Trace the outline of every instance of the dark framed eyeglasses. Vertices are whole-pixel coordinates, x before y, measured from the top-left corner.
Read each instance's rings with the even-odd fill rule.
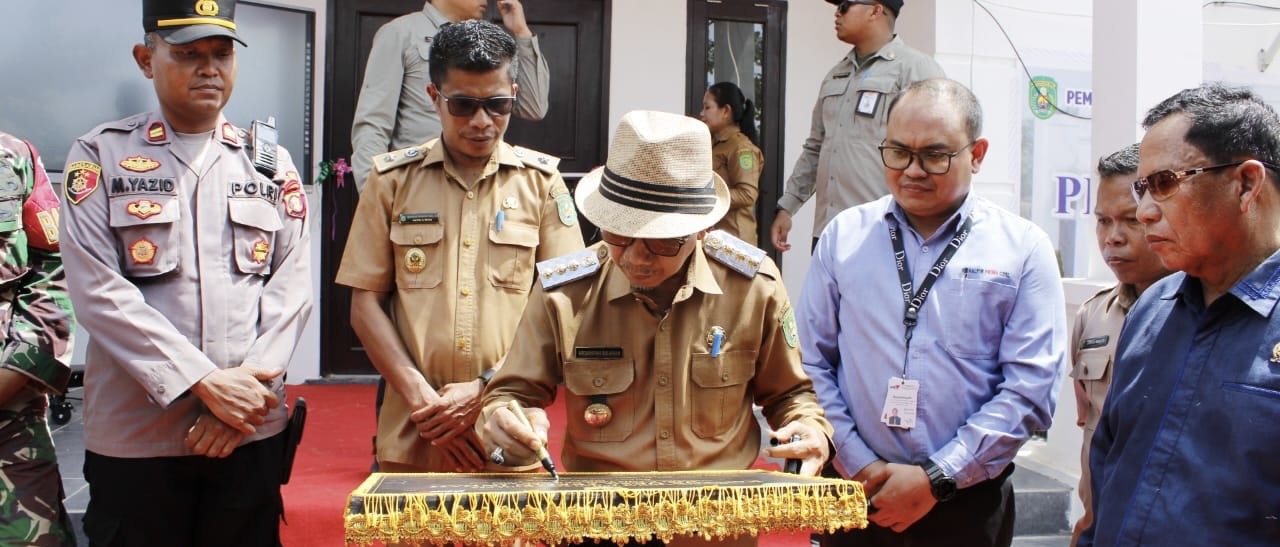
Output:
[[[976,144],[976,140],[967,144],[954,152],[946,152],[935,150],[913,150],[908,148],[881,144],[879,148],[883,164],[890,169],[899,170],[907,170],[913,161],[918,161],[922,170],[929,174],[938,175],[945,174],[949,171],[952,159],[964,150]]]
[[[643,242],[644,247],[652,254],[665,257],[673,257],[678,255],[691,236],[675,238],[667,238],[659,239],[626,237],[601,230],[597,232],[606,244],[623,249],[629,247],[638,239]]]
[[[1135,201],[1140,201],[1143,196],[1149,193],[1155,201],[1162,201],[1177,193],[1181,186],[1181,182],[1185,181],[1197,175],[1216,170],[1238,166],[1250,160],[1238,161],[1179,171],[1167,170],[1157,171],[1137,180],[1132,183],[1132,191]]]
[[[843,0],[837,7],[837,12],[841,15],[845,14],[852,5],[864,5],[873,6],[879,3],[874,0]]]
[[[491,117],[507,116],[513,111],[515,96],[496,96],[484,98],[478,98],[458,95],[454,96],[441,95],[442,99],[446,102],[448,113],[454,116],[471,118],[482,107]]]

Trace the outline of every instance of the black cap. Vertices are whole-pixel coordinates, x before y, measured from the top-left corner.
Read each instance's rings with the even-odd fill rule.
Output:
[[[237,27],[234,21],[235,0],[143,0],[143,26],[145,32],[157,32],[167,43],[177,45],[190,43],[207,37],[222,36],[231,38],[244,45],[248,45],[236,34]]]
[[[875,0],[880,4],[887,8],[897,18],[904,3],[904,0]],[[829,4],[837,5],[841,4],[841,0],[826,0]]]

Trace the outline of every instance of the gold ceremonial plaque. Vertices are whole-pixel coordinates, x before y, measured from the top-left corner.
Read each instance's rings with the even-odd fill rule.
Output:
[[[669,541],[679,534],[714,539],[740,535],[753,536],[775,530],[824,530],[866,528],[866,498],[860,482],[796,475],[764,470],[676,472],[562,473],[558,482],[541,473],[499,473],[465,474],[441,473],[395,474],[374,473],[349,496],[344,518],[346,545],[370,546],[376,542],[417,544],[509,544],[517,538],[551,545],[605,539],[624,544],[628,539]]]

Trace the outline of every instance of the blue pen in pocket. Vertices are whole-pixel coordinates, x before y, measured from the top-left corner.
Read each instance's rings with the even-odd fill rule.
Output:
[[[497,232],[501,232],[503,229],[503,225],[505,218],[505,213],[503,210],[499,210],[495,217],[495,228]]]
[[[724,328],[715,325],[711,330],[711,341],[710,356],[714,358],[720,355],[725,333]]]

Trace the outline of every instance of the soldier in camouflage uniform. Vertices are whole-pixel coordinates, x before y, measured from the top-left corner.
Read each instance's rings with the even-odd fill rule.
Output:
[[[61,479],[47,421],[47,393],[63,393],[69,381],[74,317],[67,293],[58,241],[57,223],[59,203],[33,145],[0,131],[0,236],[3,242],[3,258],[0,262],[0,326],[6,334],[0,361],[0,545],[27,545],[48,546],[75,545],[75,539],[63,502]]]

